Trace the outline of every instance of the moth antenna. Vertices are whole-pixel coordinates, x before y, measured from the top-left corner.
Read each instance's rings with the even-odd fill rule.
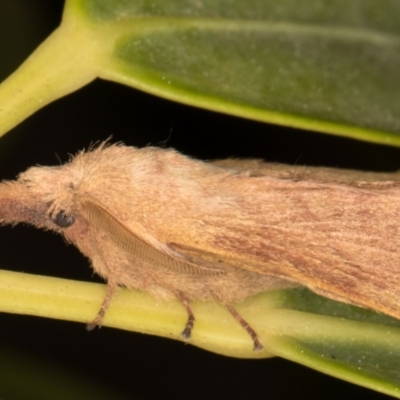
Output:
[[[157,266],[161,266],[174,272],[192,274],[190,275],[208,276],[219,275],[223,273],[223,270],[212,267],[201,266],[190,263],[185,260],[178,260],[155,249],[133,233],[111,213],[102,206],[88,198],[82,199],[82,207],[81,211],[88,221],[100,227],[109,234],[111,239],[116,245],[150,265]]]

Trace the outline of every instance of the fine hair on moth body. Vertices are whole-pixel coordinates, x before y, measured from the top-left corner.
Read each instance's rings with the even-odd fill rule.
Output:
[[[146,291],[157,298],[178,298],[189,315],[182,333],[182,338],[189,341],[195,320],[191,300],[220,301],[249,334],[257,351],[263,348],[256,332],[235,309],[234,305],[249,296],[267,290],[303,286],[332,299],[376,310],[400,319],[400,288],[398,284],[400,195],[400,177],[396,174],[384,174],[319,168],[293,167],[253,160],[225,160],[209,163],[189,158],[175,151],[150,147],[139,149],[118,144],[102,143],[86,152],[80,152],[65,165],[52,167],[31,167],[14,181],[5,181],[0,184],[0,224],[24,222],[60,233],[90,259],[93,269],[107,281],[107,291],[100,310],[88,327],[99,325],[119,286]]]

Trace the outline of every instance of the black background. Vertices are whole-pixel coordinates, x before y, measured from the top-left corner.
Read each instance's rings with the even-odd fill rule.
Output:
[[[12,179],[20,172],[33,165],[55,165],[68,160],[68,156],[96,141],[113,136],[113,140],[136,146],[155,145],[173,147],[186,154],[205,159],[229,157],[259,157],[267,160],[294,164],[317,165],[377,170],[397,170],[400,166],[400,150],[342,138],[269,125],[197,109],[167,101],[114,83],[98,80],[84,88],[45,107],[0,139],[0,178]],[[64,368],[128,398],[154,399],[158,398],[191,399],[218,398],[319,399],[335,399],[339,396],[355,399],[381,399],[385,396],[324,375],[304,367],[279,358],[256,361],[228,358],[210,353],[175,341],[107,328],[87,332],[83,324],[26,316],[0,314],[0,342],[4,347],[41,360],[55,368]],[[74,247],[66,245],[62,239],[53,234],[22,226],[13,228],[5,227],[0,228],[1,267],[5,269],[82,280],[96,280],[87,262]],[[9,75],[60,22],[63,1],[59,0],[0,0],[0,81]],[[0,397],[12,399],[12,392],[4,397],[0,386]]]

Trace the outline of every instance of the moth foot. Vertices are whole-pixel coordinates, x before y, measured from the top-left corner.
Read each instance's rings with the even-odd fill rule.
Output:
[[[181,337],[186,343],[190,341],[191,335],[195,320],[194,314],[190,304],[188,300],[182,292],[177,292],[176,294],[179,299],[182,303],[186,310],[188,315],[188,318],[184,329],[181,333]]]
[[[255,352],[259,352],[263,351],[264,347],[258,339],[259,338],[253,338],[253,341],[254,345],[253,349]]]
[[[255,352],[259,352],[263,350],[263,346],[260,341],[259,342],[258,336],[254,329],[250,326],[248,322],[244,320],[238,312],[231,305],[227,305],[228,310],[229,310],[232,315],[240,324],[246,331],[249,335],[253,341],[253,349]]]
[[[102,307],[98,313],[93,321],[86,324],[86,328],[89,332],[90,331],[94,329],[98,326],[100,329],[102,321],[105,314],[106,309],[103,305]]]
[[[186,326],[184,330],[181,333],[181,337],[185,342],[189,342],[191,337],[191,333],[192,327],[190,327]]]
[[[86,326],[86,330],[89,331],[93,330],[94,329],[98,326],[100,328],[101,326],[102,325],[94,321],[93,322],[87,323]]]

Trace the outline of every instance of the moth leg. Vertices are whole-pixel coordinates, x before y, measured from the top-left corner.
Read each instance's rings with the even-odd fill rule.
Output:
[[[250,326],[248,322],[244,320],[241,316],[231,305],[227,305],[227,307],[229,311],[232,315],[240,324],[246,331],[252,339],[253,340],[254,348],[253,346],[254,351],[259,352],[263,350],[263,346],[259,340],[258,336],[254,329]]]
[[[86,329],[90,331],[91,330],[92,330],[97,326],[101,327],[101,323],[104,316],[115,294],[116,290],[118,286],[115,282],[109,281],[108,280],[106,290],[106,294],[103,301],[100,309],[95,318],[92,322],[88,323],[87,324]]]
[[[184,330],[181,332],[181,336],[183,340],[187,342],[189,341],[191,337],[191,333],[194,325],[195,319],[193,311],[191,306],[189,302],[185,296],[180,292],[178,292],[177,295],[178,298],[181,302],[185,308],[188,314],[188,319],[185,326]]]

